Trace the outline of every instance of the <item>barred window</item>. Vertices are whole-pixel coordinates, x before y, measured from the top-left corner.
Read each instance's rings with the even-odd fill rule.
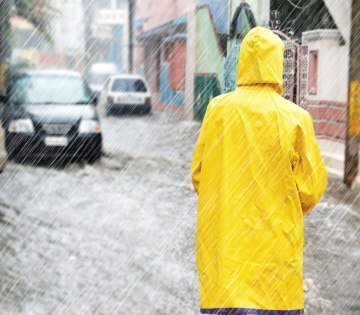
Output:
[[[318,50],[311,50],[309,53],[309,68],[308,77],[309,75],[308,84],[308,90],[309,94],[317,94],[318,84]]]

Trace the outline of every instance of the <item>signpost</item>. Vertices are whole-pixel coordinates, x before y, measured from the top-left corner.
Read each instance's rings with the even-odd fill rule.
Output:
[[[360,0],[353,0],[352,7],[352,25],[350,49],[350,72],[349,76],[350,80],[349,94],[348,115],[347,132],[346,141],[345,160],[344,183],[351,188],[359,172],[359,161],[360,139],[360,35]]]

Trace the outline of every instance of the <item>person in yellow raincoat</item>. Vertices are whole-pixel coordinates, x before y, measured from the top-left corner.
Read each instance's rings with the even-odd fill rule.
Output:
[[[266,28],[256,27],[249,32],[242,42],[238,67],[237,89],[231,93],[218,96],[212,100],[208,106],[196,146],[192,167],[193,186],[198,194],[197,241],[197,258],[202,314],[292,315],[303,314],[304,305],[303,288],[303,272],[304,215],[310,212],[323,194],[327,184],[327,175],[314,133],[312,119],[309,113],[281,96],[283,89],[283,61],[284,45],[280,38]]]

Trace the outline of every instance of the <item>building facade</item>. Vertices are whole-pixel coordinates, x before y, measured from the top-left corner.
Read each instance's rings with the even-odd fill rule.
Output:
[[[221,92],[221,86],[222,58],[226,49],[226,42],[228,7],[222,2],[211,0],[171,0],[165,7],[160,0],[150,0],[137,3],[136,31],[137,35],[135,66],[137,71],[147,77],[152,91],[156,96],[158,104],[171,110],[175,110],[187,117],[192,117],[197,111],[197,104],[201,98],[202,103]],[[190,83],[189,78],[194,78]]]
[[[241,45],[241,40],[248,30],[255,25],[250,20],[255,19],[255,24],[265,26],[273,25],[271,10],[277,2],[270,0],[247,0],[253,16],[239,11],[244,1],[238,0],[221,1],[203,0],[173,0],[165,6],[158,0],[138,1],[136,22],[137,42],[136,69],[148,78],[152,91],[158,95],[160,103],[167,108],[176,108],[186,112],[192,111],[192,116],[201,119],[208,103],[211,98],[234,87],[234,83],[229,84],[235,74],[238,52]],[[350,15],[351,1],[321,0],[318,17],[319,21],[314,29],[308,29],[306,25],[297,29],[298,35],[291,38],[291,30],[287,24],[283,31],[281,25],[277,30],[280,34],[284,32],[284,41],[296,48],[293,60],[287,59],[287,71],[295,73],[295,77],[287,76],[284,81],[291,89],[292,100],[296,101],[313,115],[317,134],[322,138],[343,142],[345,137],[347,93],[348,89],[348,63],[351,20]],[[330,15],[332,27],[328,29],[321,19],[321,14]],[[193,85],[185,84],[188,74],[194,79]],[[192,108],[186,106],[186,99],[192,100]],[[192,63],[194,67],[188,67],[187,63]],[[195,25],[191,28],[192,19]]]
[[[187,38],[188,40],[187,28],[188,14],[189,10],[186,1],[175,0],[169,1],[166,6],[159,0],[148,0],[146,1],[137,2],[136,31],[137,42],[136,47],[135,67],[138,72],[145,75],[148,79],[151,90],[157,96],[158,102],[166,105],[183,106],[185,101],[185,74],[186,60]]]
[[[84,1],[85,19],[86,28],[85,31],[87,56],[86,57],[87,65],[86,69],[88,72],[92,64],[97,63],[114,63],[121,72],[128,72],[129,31],[128,0],[98,0],[96,1]]]
[[[228,36],[233,18],[242,1],[238,0],[221,1],[213,0],[175,0],[167,1],[165,6],[161,0],[137,1],[135,26],[136,32],[136,43],[135,66],[137,72],[145,75],[160,107],[178,111],[185,117],[198,119],[202,119],[208,103],[211,99],[224,91],[225,82],[224,75],[226,71],[228,51],[232,51]],[[253,5],[256,19],[264,26],[268,23],[270,13],[269,0],[259,1],[248,1]],[[236,72],[234,67],[231,72]]]

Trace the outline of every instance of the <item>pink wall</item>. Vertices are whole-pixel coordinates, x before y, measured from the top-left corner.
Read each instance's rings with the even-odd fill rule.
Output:
[[[170,77],[170,88],[179,91],[179,90],[183,91],[185,88],[185,73],[186,51],[186,44],[185,40],[178,40],[168,44],[167,48],[165,51],[165,60],[169,63]]]
[[[197,1],[191,0],[137,0],[137,14],[136,19],[143,19],[145,22],[143,29],[145,31],[158,27],[186,14],[195,7]]]

